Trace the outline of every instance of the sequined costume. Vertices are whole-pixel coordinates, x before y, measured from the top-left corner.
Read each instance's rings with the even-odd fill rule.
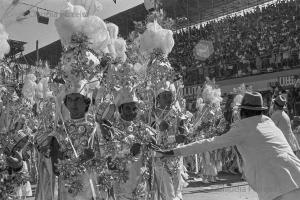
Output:
[[[59,189],[58,198],[60,200],[70,199],[81,200],[90,199],[98,195],[96,188],[96,177],[94,173],[92,163],[88,161],[93,158],[86,154],[86,150],[90,149],[90,141],[94,128],[93,123],[89,122],[84,119],[78,120],[70,120],[65,123],[66,133],[64,127],[60,127],[60,134],[55,136],[59,144],[59,149],[60,157],[53,155],[53,159],[58,161],[57,169],[59,176],[59,181],[58,185]]]
[[[123,166],[123,170],[127,172],[127,176],[125,180],[118,180],[114,182],[113,188],[116,200],[131,199],[136,199],[140,200],[148,198],[149,190],[149,158],[150,156],[147,145],[151,139],[151,132],[143,122],[139,121],[134,121],[128,122],[121,119],[115,121],[114,125],[115,135],[113,140],[117,141],[115,144],[116,149],[107,155],[112,156],[115,161],[120,163],[121,162],[125,163]],[[116,164],[116,167],[110,167],[111,172],[122,170],[120,164]],[[113,152],[118,152],[117,154],[113,155]]]
[[[181,199],[180,191],[178,193],[179,183],[179,173],[180,167],[179,158],[163,159],[155,158],[154,166],[155,176],[154,180],[155,192],[154,199],[171,200],[177,199]],[[176,132],[177,126],[176,128],[177,122],[176,124],[177,119],[173,112],[174,110],[168,111],[161,111],[154,116],[160,116],[160,118],[154,117],[156,126],[157,124],[157,129],[159,129],[159,126],[162,122],[162,118],[170,127],[164,130],[163,131],[161,126],[157,140],[159,145],[164,149],[173,148],[177,146],[175,142],[175,137],[174,133]]]

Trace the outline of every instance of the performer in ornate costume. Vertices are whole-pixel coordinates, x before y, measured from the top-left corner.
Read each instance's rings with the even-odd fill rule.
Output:
[[[153,113],[155,121],[156,126],[159,131],[159,135],[157,137],[157,143],[164,148],[170,148],[175,142],[175,136],[174,134],[177,130],[177,119],[172,112],[176,112],[175,107],[172,107],[175,97],[175,86],[170,84],[169,82],[166,82],[164,86],[158,91],[158,94],[155,100],[156,104],[155,109]],[[179,181],[175,181],[178,172],[177,171],[179,167],[176,163],[178,164],[178,160],[166,160],[156,159],[154,164],[156,189],[156,198],[159,199],[161,198],[166,200],[170,200],[177,199],[176,195],[177,189],[176,184]]]
[[[121,152],[114,156],[112,163],[116,159],[120,158],[122,159],[126,159],[125,163],[125,167],[128,173],[127,179],[123,182],[115,182],[114,187],[114,191],[117,199],[147,199],[148,195],[149,186],[148,182],[149,174],[149,164],[147,159],[149,159],[149,152],[147,152],[147,144],[151,139],[150,131],[147,131],[144,123],[140,120],[138,115],[139,111],[139,102],[133,89],[129,87],[125,87],[120,90],[116,98],[116,106],[118,110],[119,114],[119,118],[115,119],[113,125],[115,128],[115,133],[117,136],[118,131],[122,132],[125,142],[121,146]]]
[[[91,100],[78,92],[78,90],[66,95],[64,100],[64,104],[69,111],[71,119],[64,123],[66,129],[65,131],[63,126],[59,138],[60,150],[62,153],[59,167],[60,175],[64,181],[60,182],[66,186],[59,195],[61,199],[90,199],[95,196],[95,181],[92,177],[93,171],[87,163],[90,159],[94,158],[95,154],[89,143],[91,137],[94,130],[94,124],[88,121],[86,115],[90,106]]]

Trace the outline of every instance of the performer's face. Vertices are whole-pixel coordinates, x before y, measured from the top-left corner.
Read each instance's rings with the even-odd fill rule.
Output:
[[[65,100],[65,104],[70,113],[72,119],[79,119],[84,117],[86,112],[87,112],[89,105],[85,100],[85,97],[82,95],[78,93],[73,93],[68,95],[67,95]]]
[[[165,91],[161,93],[157,96],[157,99],[158,107],[161,109],[167,110],[170,109],[172,103],[173,97],[172,92],[168,91]]]
[[[137,117],[138,111],[137,103],[135,102],[131,102],[129,103],[125,103],[120,106],[120,110],[121,118],[126,121],[132,121]]]

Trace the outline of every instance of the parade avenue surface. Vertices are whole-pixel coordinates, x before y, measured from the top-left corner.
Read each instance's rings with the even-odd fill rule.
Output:
[[[247,182],[241,180],[240,175],[235,175],[221,174],[218,176],[220,180],[216,183],[209,183],[205,184],[201,182],[201,178],[196,179],[189,181],[189,186],[183,190],[183,196],[184,200],[194,200],[198,199],[205,200],[258,200],[257,194],[250,187]]]

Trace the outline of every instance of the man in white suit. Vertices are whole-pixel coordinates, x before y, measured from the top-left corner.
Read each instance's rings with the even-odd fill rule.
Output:
[[[263,100],[261,94],[256,92],[248,92],[244,95],[240,110],[241,120],[235,123],[229,131],[225,134],[208,139],[202,140],[168,151],[164,151],[156,149],[158,157],[169,156],[182,156],[191,155],[202,152],[210,151],[228,146],[236,145],[244,161],[244,171],[246,179],[251,187],[257,192],[260,200],[295,200],[300,198],[300,160],[296,157],[282,132],[269,117],[262,114],[267,108],[263,106]]]
[[[286,104],[286,100],[284,96],[280,95],[274,100],[274,111],[276,111],[272,114],[271,118],[274,122],[276,126],[280,129],[286,138],[291,147],[295,154],[299,151],[300,148],[298,143],[297,139],[294,134],[291,127],[291,122],[289,117],[284,110],[284,108]]]

